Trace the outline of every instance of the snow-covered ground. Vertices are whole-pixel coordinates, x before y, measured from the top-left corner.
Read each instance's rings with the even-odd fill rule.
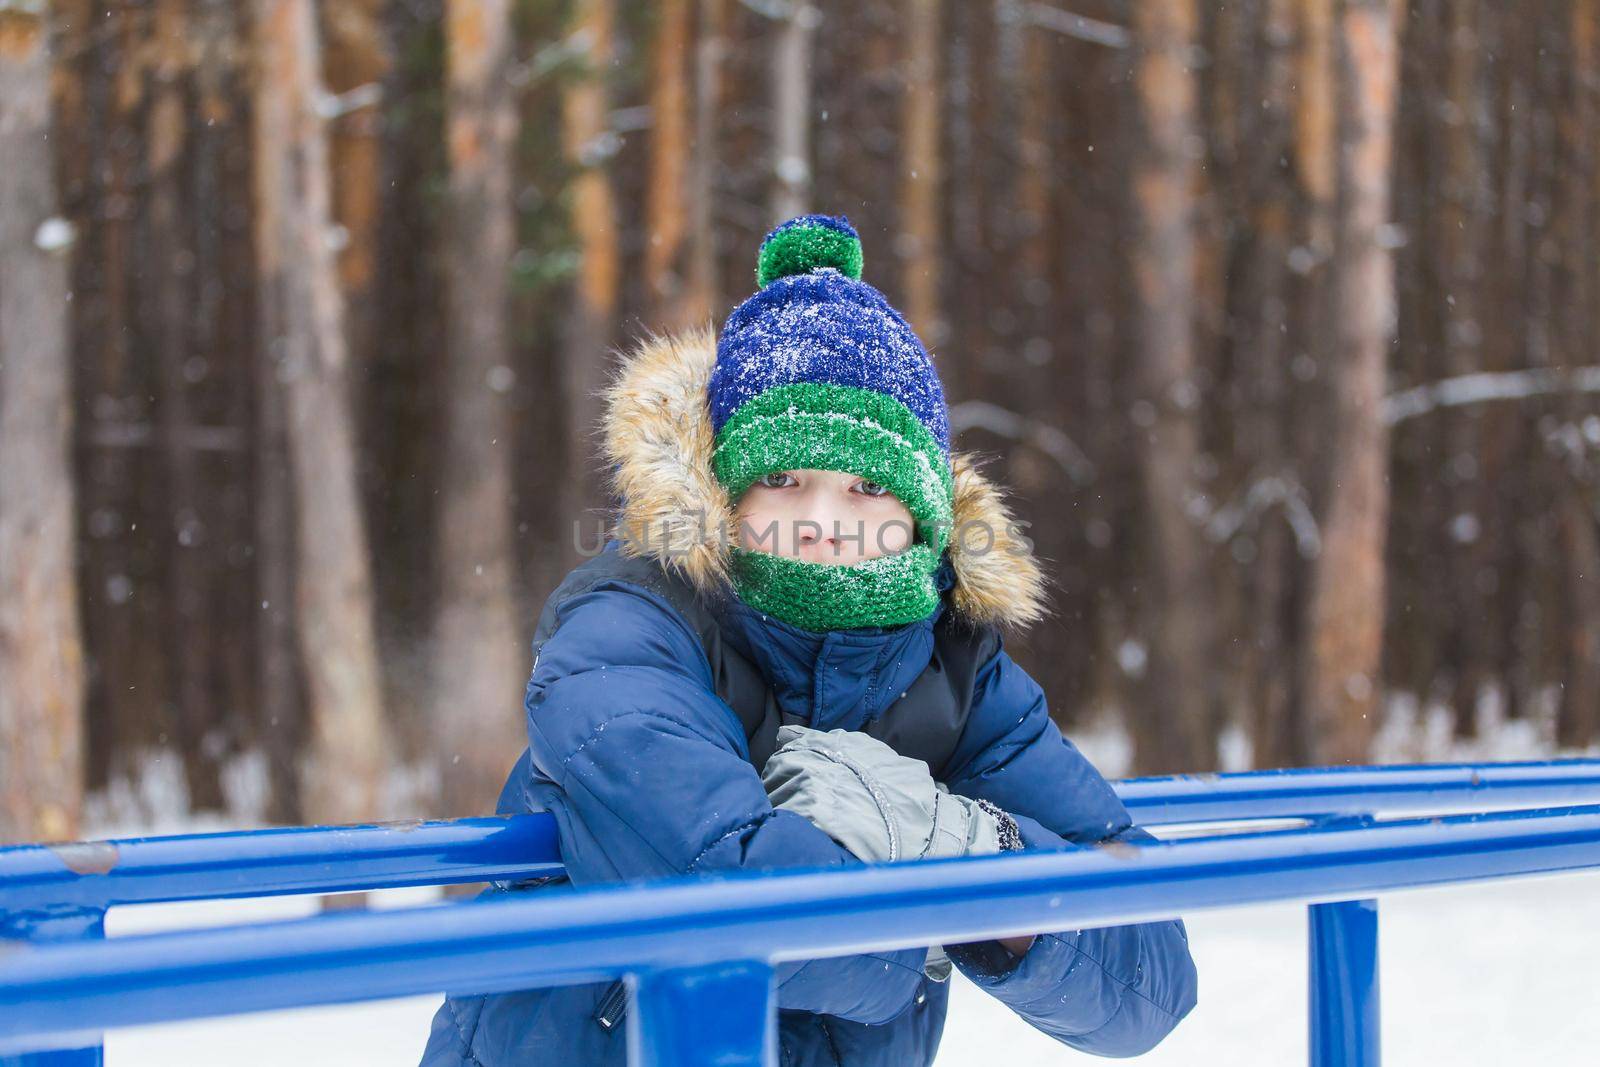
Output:
[[[1594,1065],[1600,1057],[1600,872],[1408,891],[1385,896],[1380,911],[1380,979],[1383,996],[1383,1050],[1387,1067],[1433,1064],[1474,1065],[1539,1064],[1543,1067]],[[1187,919],[1201,980],[1199,1005],[1162,1046],[1138,1062],[1160,1065],[1275,1067],[1306,1062],[1305,909],[1292,905],[1198,912]],[[109,1035],[108,1067],[147,1067],[228,1062],[232,1067],[341,1067],[415,1064],[439,997],[421,997],[131,1029]],[[1042,1037],[981,991],[959,979],[938,1063],[943,1067],[1025,1067],[1097,1061]],[[111,935],[310,914],[315,898],[294,897],[260,901],[151,906],[114,910],[109,921]],[[374,907],[404,906],[432,899],[429,889],[373,894]]]

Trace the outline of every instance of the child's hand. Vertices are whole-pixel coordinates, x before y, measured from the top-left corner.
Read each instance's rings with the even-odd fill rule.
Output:
[[[898,754],[886,744],[863,733],[841,730],[823,732],[790,724],[778,730],[778,748],[763,769],[763,783],[773,805],[805,816],[860,859],[873,862],[1000,852],[1007,816],[997,808],[949,793],[932,779],[927,763]]]
[[[763,770],[763,783],[774,806],[803,815],[863,861],[883,861],[990,853],[1021,846],[1014,822],[999,808],[952,794],[933,780],[926,763],[900,755],[884,743],[863,733],[835,729],[826,733],[795,725],[780,727],[777,748]],[[931,946],[923,969],[935,981],[947,980],[953,966],[941,946]],[[1031,937],[1000,942],[1017,957],[1025,953]]]

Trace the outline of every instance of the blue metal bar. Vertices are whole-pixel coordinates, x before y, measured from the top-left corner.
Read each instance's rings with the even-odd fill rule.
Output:
[[[330,892],[556,874],[561,870],[554,823],[546,814],[515,817],[341,827],[316,827],[0,849],[1,937],[52,940],[102,937],[104,909],[114,904],[311,892]],[[1375,813],[1455,810],[1588,801],[1600,798],[1600,760],[1565,760],[1503,764],[1304,769],[1125,780],[1113,784],[1138,822],[1148,825],[1273,818],[1311,818],[1324,828]],[[99,1063],[98,1047],[51,1054],[50,1064]]]
[[[100,939],[104,937],[105,910],[101,908],[67,905],[35,910],[13,910],[7,900],[5,909],[0,911],[0,937],[24,939],[43,942]]]
[[[103,1067],[103,1046],[97,1045],[82,1048],[53,1050],[9,1056],[0,1055],[0,1067]]]
[[[325,893],[557,874],[561,868],[555,825],[550,815],[536,815],[341,827],[305,827],[168,837],[0,848],[0,897],[10,915],[47,914],[65,907],[105,908],[120,904],[298,893]],[[1349,814],[1369,814],[1600,803],[1600,759],[1501,764],[1312,769],[1133,779],[1112,783],[1137,822],[1145,825]]]
[[[1600,803],[1600,759],[1574,759],[1482,764],[1440,764],[1370,767],[1315,768],[1126,779],[1112,785],[1140,825],[1161,825],[1260,818],[1313,817],[1334,814],[1366,815],[1441,814],[1452,812]]]
[[[629,973],[705,965],[759,955],[769,962],[1169,918],[1197,909],[1274,901],[1322,902],[1358,898],[1401,887],[1600,867],[1600,806],[1401,821],[1369,827],[1316,828],[1106,848],[873,865],[857,869],[680,879],[392,912],[353,913],[253,926],[120,938],[97,944],[25,947],[0,960],[0,1051],[91,1041],[108,1027],[438,991],[481,992],[598,981]]]
[[[0,848],[0,938],[50,941],[103,939],[105,909],[116,904],[209,899],[309,892],[323,893],[561,873],[554,821],[547,816],[326,827],[305,827],[154,838]],[[0,1060],[0,1067],[100,1067],[104,1052],[98,1046]]]
[[[327,893],[555,874],[562,872],[554,820],[546,815],[330,827],[303,827],[125,840],[0,848],[0,897],[8,915],[47,914],[65,907],[104,908],[121,904],[303,893]]]
[[[695,967],[642,972],[631,981],[635,1009],[628,1013],[629,1064],[635,1067],[701,1067],[709,1063],[724,1067],[777,1067],[776,1000],[772,967],[765,962],[745,960]]]
[[[35,942],[73,942],[104,939],[105,910],[98,908],[78,908],[68,906],[33,912],[14,912],[8,909],[0,909],[0,937],[11,938],[23,937]],[[103,1067],[103,1046],[97,1041],[80,1047],[21,1054],[17,1056],[0,1056],[0,1067]]]
[[[1308,909],[1309,945],[1309,1038],[1311,1067],[1380,1067],[1380,1050],[1377,900],[1371,898],[1310,905]]]

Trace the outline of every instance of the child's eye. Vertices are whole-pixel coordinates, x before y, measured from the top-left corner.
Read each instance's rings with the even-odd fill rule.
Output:
[[[886,487],[874,482],[863,480],[856,484],[864,494],[870,496],[881,496],[886,494],[890,491]]]
[[[757,479],[757,484],[771,488],[783,488],[792,480],[791,476],[785,472],[774,472],[763,475]],[[774,482],[773,479],[786,479],[789,480],[781,483]]]

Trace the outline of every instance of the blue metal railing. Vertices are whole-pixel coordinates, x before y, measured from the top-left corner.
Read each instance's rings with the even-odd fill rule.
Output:
[[[349,890],[530,876],[560,869],[554,830],[546,815],[367,827],[278,830],[0,850],[0,927],[33,945],[0,958],[0,1063],[76,1065],[100,1062],[99,1033],[119,1025],[438,991],[478,992],[630,977],[637,1007],[628,1017],[636,1063],[700,1062],[766,1064],[772,1032],[771,966],[789,959],[1167,918],[1200,908],[1270,901],[1310,903],[1311,1059],[1316,1066],[1377,1064],[1376,893],[1401,887],[1600,866],[1600,804],[1600,764],[1597,760],[1537,763],[1290,771],[1128,780],[1115,785],[1141,826],[1286,818],[1307,820],[1308,826],[1104,849],[876,866],[828,873],[782,872],[612,887],[528,898],[439,905],[419,913],[346,913],[280,923],[101,940],[105,908],[127,903]],[[1373,822],[1377,816],[1533,806],[1543,809]],[[776,890],[787,903],[779,914],[762,904]]]

